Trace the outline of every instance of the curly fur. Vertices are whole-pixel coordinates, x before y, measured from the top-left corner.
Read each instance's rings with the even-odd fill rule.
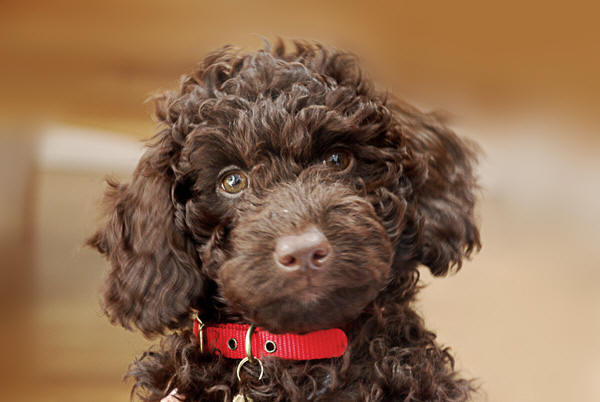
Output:
[[[240,391],[257,401],[352,400],[465,401],[474,387],[456,373],[450,353],[439,345],[410,305],[418,291],[419,265],[424,264],[438,277],[460,267],[463,259],[480,247],[479,233],[474,220],[476,146],[458,138],[436,115],[423,113],[376,90],[362,74],[353,55],[298,42],[294,51],[286,51],[283,45],[245,55],[227,47],[210,54],[191,75],[184,76],[180,88],[156,98],[156,114],[163,126],[140,161],[129,185],[111,181],[106,196],[108,222],[88,241],[109,259],[112,267],[105,284],[103,306],[111,321],[130,329],[136,327],[147,336],[164,335],[160,348],[144,353],[131,367],[128,375],[136,380],[133,392],[146,401],[158,401],[176,388],[188,401],[229,400]],[[191,331],[190,310],[194,309],[208,322],[252,322],[274,332],[302,332],[339,326],[347,332],[350,347],[341,358],[299,362],[265,358],[265,379],[258,381],[251,365],[239,383],[235,375],[236,361],[214,354],[201,354]],[[276,270],[272,256],[275,239],[308,225],[317,225],[333,245],[334,263],[308,281]],[[228,165],[247,172],[251,185],[238,197],[226,197],[218,191],[219,176]],[[352,157],[349,166],[338,170],[321,163],[329,151],[343,149]]]

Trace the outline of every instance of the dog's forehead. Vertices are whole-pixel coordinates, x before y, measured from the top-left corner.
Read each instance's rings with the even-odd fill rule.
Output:
[[[311,121],[314,117],[307,108],[295,113],[283,108],[280,98],[274,101],[267,100],[253,104],[249,110],[242,111],[232,126],[232,130],[228,134],[232,140],[244,146],[242,151],[247,162],[253,164],[275,157],[294,160],[300,162],[311,158],[314,146],[321,136],[322,131],[312,126]]]
[[[239,111],[235,117],[230,120],[228,126],[214,127],[208,125],[195,133],[196,138],[193,142],[192,159],[199,163],[207,163],[221,165],[234,165],[247,168],[276,159],[301,164],[308,163],[323,156],[326,152],[337,147],[352,147],[368,140],[360,135],[361,131],[360,127],[353,127],[342,115],[334,116],[335,112],[325,105],[311,105],[293,113],[282,106],[279,100],[269,100],[253,103],[248,109]]]
[[[332,148],[340,146],[351,147],[355,144],[367,144],[384,132],[389,121],[389,113],[385,106],[385,101],[367,88],[350,61],[329,66],[319,62],[301,59],[287,61],[265,53],[243,56],[231,69],[216,92],[207,83],[212,76],[206,77],[197,82],[198,100],[197,115],[189,118],[200,123],[193,135],[195,140],[188,141],[191,164],[203,164],[234,165],[245,168],[276,159],[301,164],[306,164],[321,157]]]

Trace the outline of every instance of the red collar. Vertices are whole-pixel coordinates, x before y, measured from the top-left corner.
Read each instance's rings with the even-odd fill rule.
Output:
[[[308,360],[338,357],[344,353],[348,343],[346,335],[342,330],[336,328],[311,332],[306,334],[273,334],[257,327],[251,336],[252,354],[256,357],[274,356],[282,359],[297,360]],[[246,358],[245,345],[245,338],[250,326],[245,324],[207,324],[202,327],[202,334],[200,338],[199,323],[195,318],[193,328],[194,335],[199,339],[203,340],[203,349],[216,353],[220,353],[227,358],[240,359]]]

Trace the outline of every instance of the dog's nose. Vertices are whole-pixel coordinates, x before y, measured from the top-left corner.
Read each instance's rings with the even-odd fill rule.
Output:
[[[276,245],[274,255],[277,265],[283,269],[290,271],[301,269],[305,270],[312,269],[318,269],[323,266],[331,253],[331,247],[326,237],[320,230],[313,226],[311,226],[300,234],[283,236],[278,239]]]

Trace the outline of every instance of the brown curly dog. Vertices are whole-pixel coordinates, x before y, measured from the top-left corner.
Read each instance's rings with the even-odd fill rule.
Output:
[[[180,89],[156,98],[156,114],[163,127],[144,153],[128,185],[111,181],[106,196],[108,222],[88,241],[110,260],[111,268],[104,289],[103,306],[111,321],[127,328],[137,327],[147,337],[163,335],[160,347],[147,352],[131,365],[128,376],[135,379],[133,392],[146,401],[157,401],[174,392],[187,401],[240,400],[267,401],[465,401],[473,390],[473,383],[458,376],[448,350],[439,346],[411,305],[417,293],[420,263],[438,277],[460,267],[463,259],[481,246],[474,218],[476,145],[461,140],[434,115],[424,113],[375,90],[361,73],[353,55],[299,42],[291,52],[280,43],[272,50],[244,53],[225,48],[210,54],[192,74],[184,76]]]

